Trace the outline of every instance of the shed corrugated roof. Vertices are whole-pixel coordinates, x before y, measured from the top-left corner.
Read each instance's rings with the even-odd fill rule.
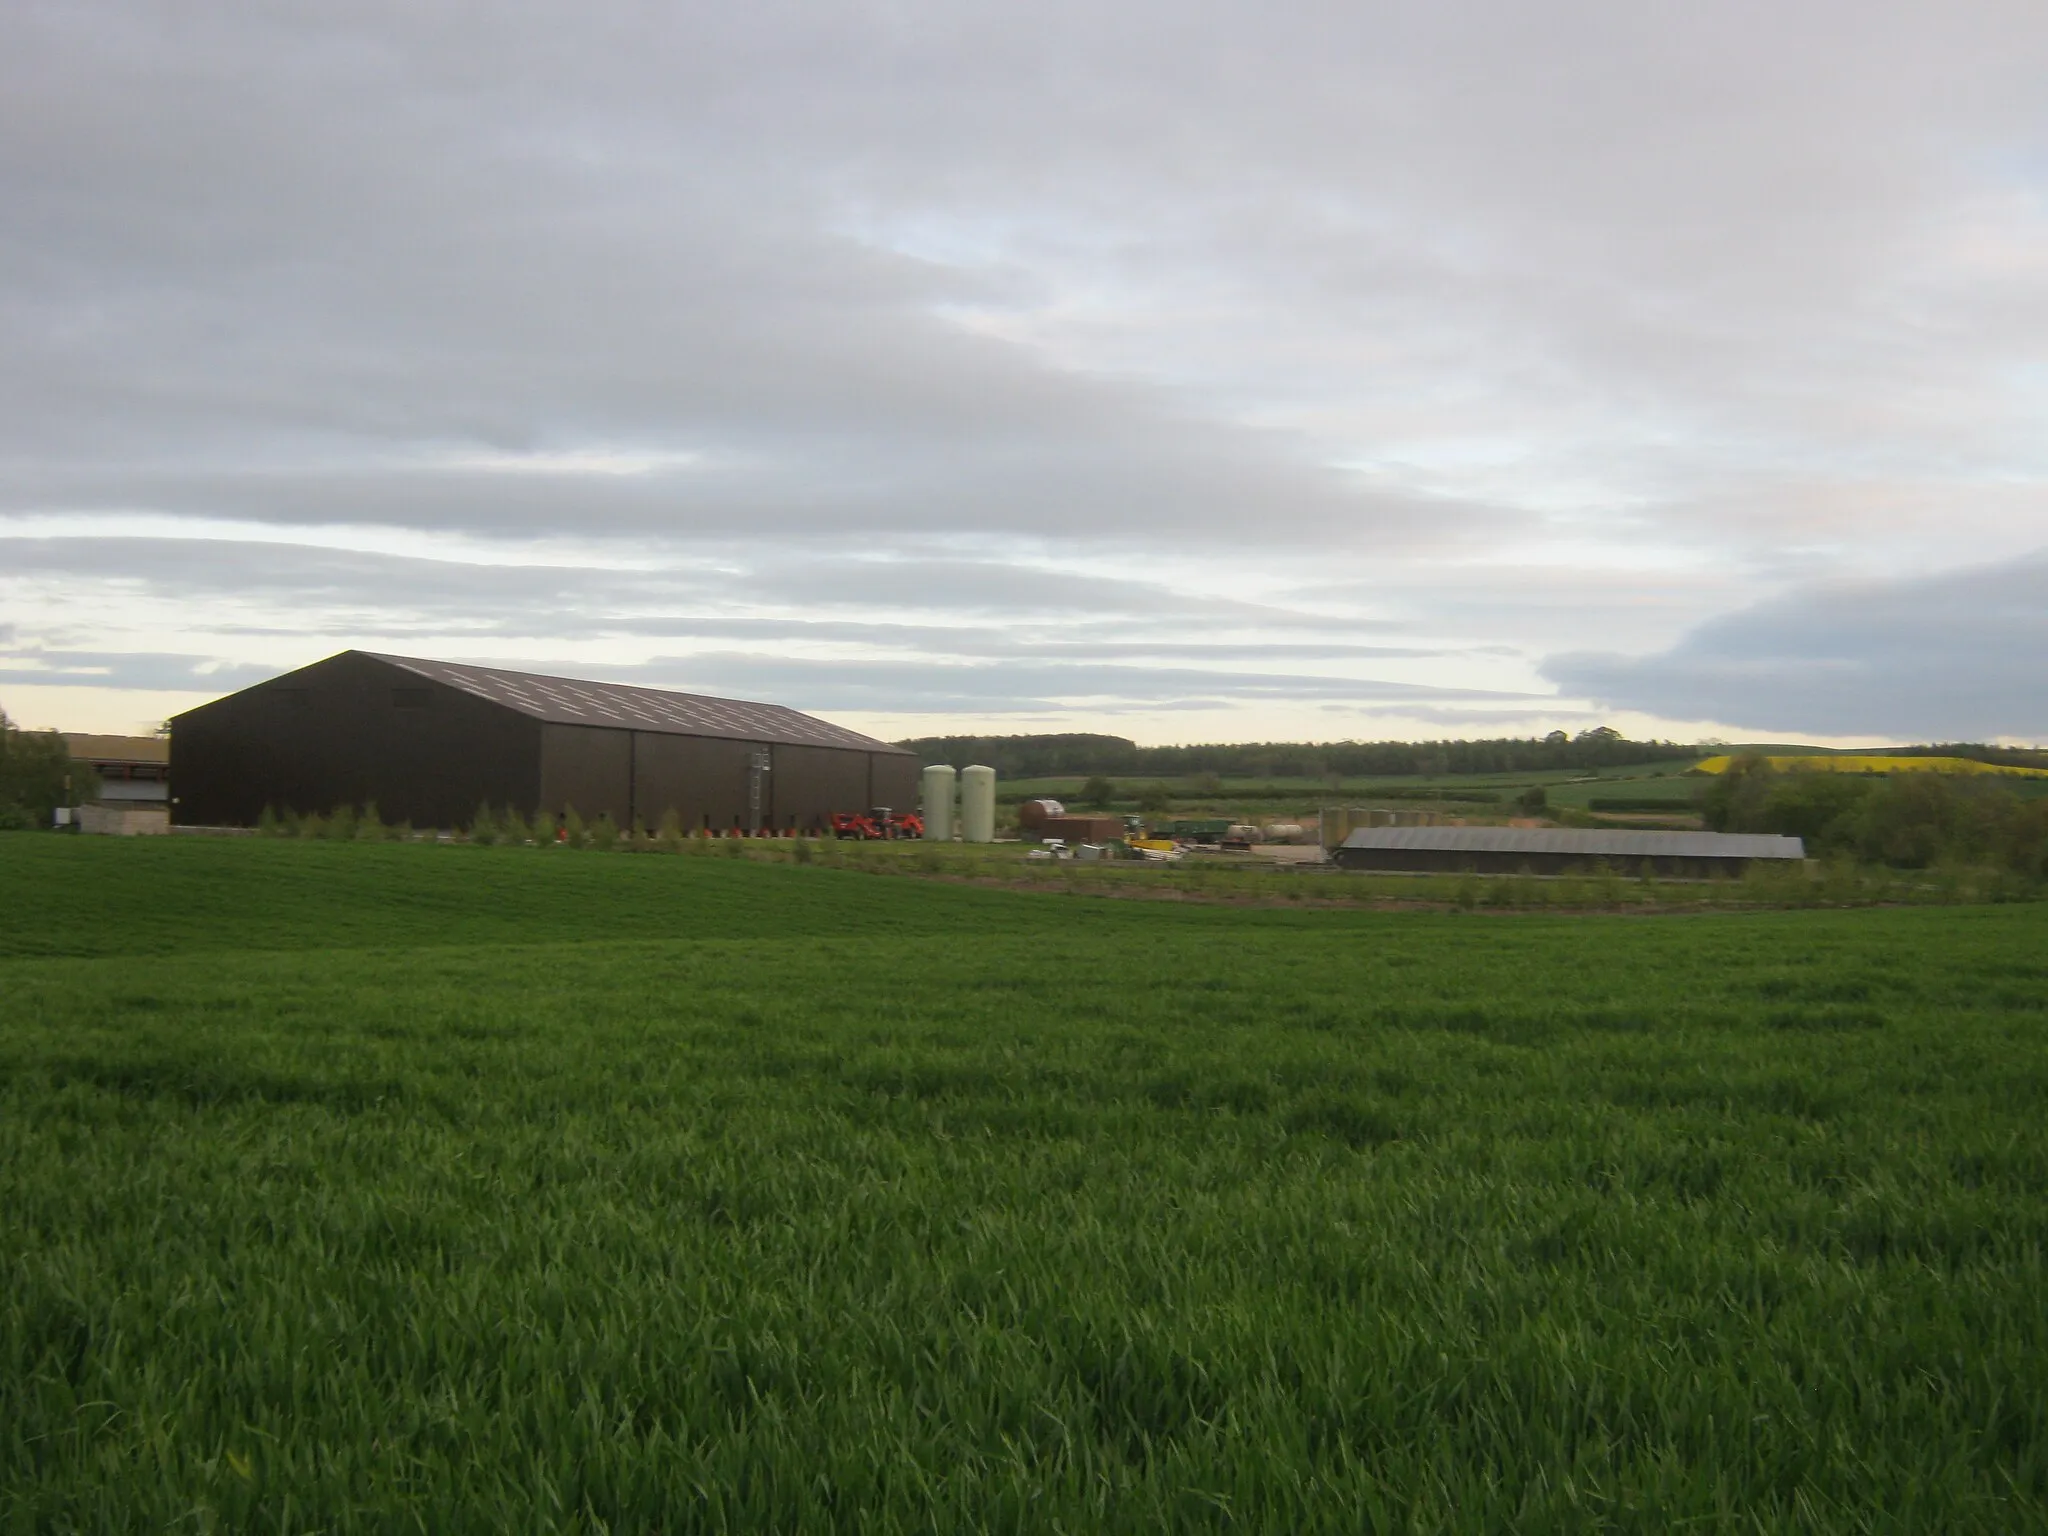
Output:
[[[169,760],[169,742],[167,738],[121,736],[78,733],[62,733],[71,757],[80,761],[167,764]]]
[[[1766,834],[1726,834],[1706,832],[1482,827],[1359,828],[1344,839],[1343,848],[1426,850],[1460,852],[1568,854],[1591,858],[1690,857],[1752,859],[1804,859],[1802,839]]]
[[[908,755],[898,748],[784,706],[703,696],[632,685],[578,680],[486,667],[366,652],[375,659],[545,721],[772,743],[827,747]]]

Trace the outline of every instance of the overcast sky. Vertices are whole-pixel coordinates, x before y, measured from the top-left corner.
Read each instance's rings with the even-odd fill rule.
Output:
[[[455,4],[11,3],[0,14],[0,706],[30,725],[125,730],[349,645],[778,700],[890,737],[948,730],[1108,729],[1146,741],[1516,734],[1608,722],[1640,734],[1821,740],[2048,739],[2048,15],[2042,0],[1720,0],[1710,5],[1434,0],[1427,4]]]

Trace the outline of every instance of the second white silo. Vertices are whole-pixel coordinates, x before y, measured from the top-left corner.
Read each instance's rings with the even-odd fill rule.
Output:
[[[992,843],[995,839],[995,805],[996,771],[988,766],[974,765],[960,771],[961,824],[963,840],[970,843]]]
[[[956,772],[952,766],[943,764],[925,766],[922,776],[922,803],[923,839],[951,841],[954,830],[954,803]]]

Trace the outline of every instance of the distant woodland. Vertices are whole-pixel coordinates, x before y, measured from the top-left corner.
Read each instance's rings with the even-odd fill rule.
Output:
[[[1296,778],[1481,774],[1607,767],[1701,757],[1704,750],[1690,744],[1632,741],[1602,726],[1571,737],[1560,731],[1543,738],[1409,742],[1253,743],[1144,747],[1119,736],[1089,734],[931,737],[899,743],[930,762],[987,764],[1006,779],[1092,774],[1166,776],[1196,774]]]
[[[1923,772],[1870,776],[1776,770],[1763,756],[1747,755],[1705,785],[1699,802],[1706,825],[1716,831],[1774,833],[1802,837],[1809,856],[1851,858],[1903,868],[1923,868],[1942,863],[2004,867],[2034,878],[2048,876],[2048,798],[2018,795],[2009,783]]]
[[[1005,779],[1101,775],[1169,777],[1196,774],[1282,778],[1464,775],[1599,769],[1671,761],[1692,761],[1713,753],[1745,750],[1724,745],[1632,740],[1603,725],[1572,736],[1558,730],[1544,737],[1412,742],[1248,743],[1145,747],[1118,736],[1085,733],[993,736],[958,735],[911,739],[897,743],[931,763],[990,765]],[[2048,752],[1965,743],[1882,748],[1891,755],[1948,755],[2016,766],[2048,766]]]

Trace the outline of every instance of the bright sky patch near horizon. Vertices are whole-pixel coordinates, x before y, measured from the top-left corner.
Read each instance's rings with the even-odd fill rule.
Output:
[[[348,646],[776,700],[885,736],[1102,728],[1146,742],[1507,735],[1609,723],[1638,735],[1863,742],[2048,738],[2048,15],[2038,0],[1627,7],[1604,4],[1086,6],[362,4],[343,8],[27,1],[0,18],[0,706],[28,725],[124,731]]]

